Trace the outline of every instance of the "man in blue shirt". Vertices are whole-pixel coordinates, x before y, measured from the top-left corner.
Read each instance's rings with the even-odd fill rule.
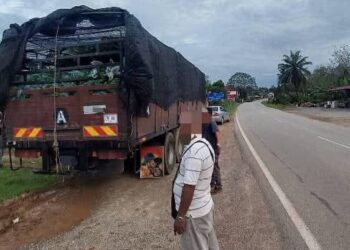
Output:
[[[202,128],[203,137],[207,139],[209,141],[213,148],[215,153],[215,161],[214,168],[211,181],[212,193],[214,194],[218,192],[222,191],[222,186],[220,169],[218,159],[220,152],[219,135],[218,137],[219,131],[218,126],[215,121],[211,120],[212,114],[212,110],[208,107],[208,112],[210,117],[210,121],[203,123]]]

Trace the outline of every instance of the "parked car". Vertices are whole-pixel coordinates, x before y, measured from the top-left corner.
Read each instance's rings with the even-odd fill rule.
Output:
[[[212,119],[218,123],[222,124],[227,121],[230,121],[230,117],[228,112],[221,106],[210,106],[207,108],[211,109],[212,113]]]

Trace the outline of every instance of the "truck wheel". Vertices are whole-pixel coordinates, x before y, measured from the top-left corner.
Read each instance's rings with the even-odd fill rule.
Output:
[[[170,132],[166,134],[166,135],[164,147],[164,164],[165,169],[164,167],[165,174],[170,174],[174,168],[176,163],[175,143],[175,139],[173,133]]]
[[[224,118],[222,116],[220,123],[222,126],[224,123]]]
[[[176,158],[177,162],[180,162],[182,153],[183,151],[183,143],[180,136],[180,128],[177,128],[175,131],[175,148]]]

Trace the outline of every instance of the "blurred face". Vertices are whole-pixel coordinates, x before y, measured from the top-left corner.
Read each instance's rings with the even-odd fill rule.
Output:
[[[212,119],[211,115],[207,112],[202,112],[202,122],[205,123],[211,123]]]

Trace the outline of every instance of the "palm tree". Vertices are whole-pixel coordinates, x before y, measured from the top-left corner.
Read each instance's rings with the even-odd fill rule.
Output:
[[[299,51],[294,52],[290,50],[290,55],[283,55],[282,63],[278,65],[279,74],[278,75],[278,83],[283,86],[287,89],[293,87],[295,90],[298,99],[298,97],[301,86],[304,91],[304,85],[306,81],[306,77],[311,74],[309,70],[305,67],[313,62],[307,61],[308,57],[303,57]]]

